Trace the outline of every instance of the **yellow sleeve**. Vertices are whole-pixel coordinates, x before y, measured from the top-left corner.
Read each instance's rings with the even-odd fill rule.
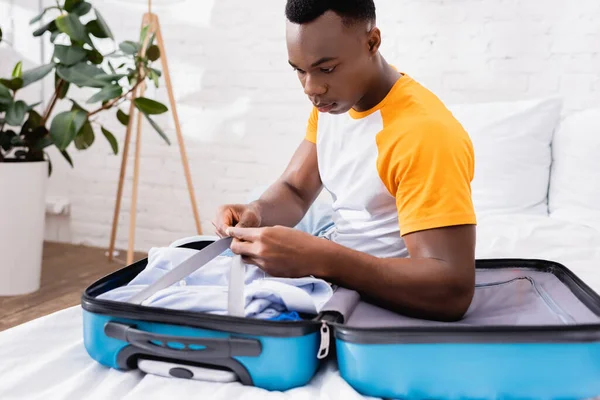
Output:
[[[379,151],[378,168],[381,177],[391,194],[395,196],[401,235],[405,235],[416,231],[448,226],[477,223],[472,200],[471,184],[474,173],[474,156],[472,144],[468,135],[458,124],[421,118],[411,123],[404,120],[402,125],[392,124],[381,131],[377,138]]]
[[[305,139],[313,143],[316,143],[317,132],[318,118],[318,110],[314,107],[313,107],[309,117],[306,130]]]

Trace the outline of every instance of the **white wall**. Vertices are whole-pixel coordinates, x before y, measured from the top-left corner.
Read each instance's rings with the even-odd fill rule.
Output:
[[[160,14],[200,212],[205,233],[212,233],[211,218],[220,203],[242,201],[253,187],[267,184],[279,174],[302,137],[309,108],[296,77],[288,65],[284,37],[283,0],[262,0],[258,3],[238,0],[188,0],[167,8],[155,8]],[[383,41],[382,52],[388,60],[429,87],[447,102],[470,102],[518,99],[558,94],[564,97],[566,112],[600,103],[600,1],[591,0],[376,0]],[[69,199],[72,214],[68,217],[49,217],[46,239],[75,242],[104,247],[108,244],[121,156],[112,156],[103,138],[98,136],[96,147],[83,153],[74,153],[75,169],[71,170],[59,156],[54,155],[55,173],[52,177],[49,196]],[[168,130],[174,146],[165,146],[150,128],[143,133],[136,248],[142,250],[196,233],[171,118],[158,119]],[[96,0],[97,4],[120,40],[137,37],[143,6],[120,1]],[[117,246],[126,248],[130,204],[132,163],[129,162]],[[124,131],[110,114],[111,127],[122,145]],[[153,95],[166,102],[164,87]]]

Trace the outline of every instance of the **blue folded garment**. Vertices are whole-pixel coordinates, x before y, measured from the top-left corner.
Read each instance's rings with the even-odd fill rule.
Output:
[[[273,317],[274,318],[269,318],[269,320],[274,321],[295,321],[302,320],[302,319],[296,311],[293,311],[289,312],[283,312],[277,316]]]

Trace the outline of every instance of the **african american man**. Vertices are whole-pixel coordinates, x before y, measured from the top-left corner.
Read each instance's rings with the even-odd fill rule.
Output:
[[[420,318],[448,321],[461,320],[470,305],[474,293],[476,220],[471,193],[471,184],[474,173],[474,151],[469,135],[438,98],[414,79],[387,63],[379,50],[383,38],[376,24],[374,0],[288,0],[286,6],[286,35],[289,61],[312,105],[305,136],[282,174],[258,199],[247,204],[221,205],[214,221],[219,236],[233,236],[230,250],[274,276],[287,277],[315,276],[356,291],[366,298],[397,312]],[[323,188],[331,194],[333,228],[324,235],[316,236],[294,228],[307,212]]]

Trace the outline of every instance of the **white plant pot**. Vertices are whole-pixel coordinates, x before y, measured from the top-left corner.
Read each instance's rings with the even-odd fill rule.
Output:
[[[40,285],[45,219],[45,201],[48,173],[47,162],[1,162],[0,168],[0,296],[8,296],[25,294],[37,291]]]

